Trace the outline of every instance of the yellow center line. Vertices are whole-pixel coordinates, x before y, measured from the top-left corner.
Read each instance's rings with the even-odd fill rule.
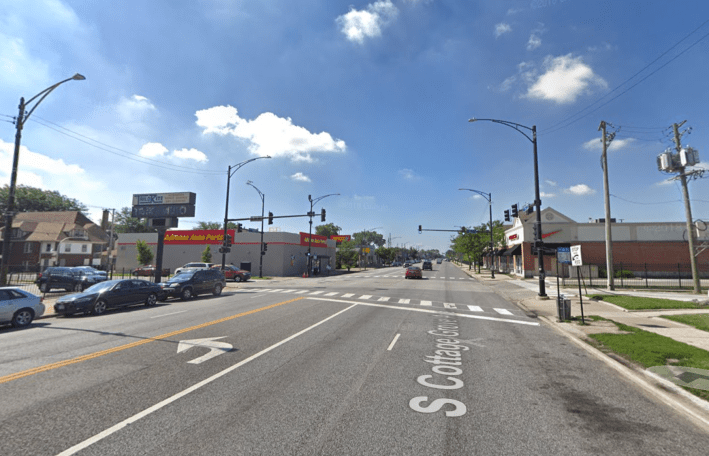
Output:
[[[116,347],[66,360],[30,369],[1,377],[0,378],[0,384],[8,382],[43,372],[89,360],[135,347],[191,331],[231,320],[259,312],[304,299],[304,296],[268,306],[248,311],[213,321],[182,329],[150,338],[145,339]]]

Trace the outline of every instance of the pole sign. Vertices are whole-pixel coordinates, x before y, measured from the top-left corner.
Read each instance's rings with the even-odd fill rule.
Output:
[[[196,200],[196,194],[191,192],[179,192],[175,193],[162,193],[140,194],[133,194],[133,206],[154,205],[170,205],[177,204],[181,205],[188,204],[194,205]]]
[[[557,247],[556,251],[557,255],[557,262],[560,264],[572,264],[572,261],[570,247]]]
[[[581,266],[583,265],[581,252],[581,245],[570,246],[570,252],[571,256],[572,266]]]
[[[179,192],[177,193],[162,193],[140,194],[134,194],[132,200],[133,205],[132,208],[131,217],[136,218],[148,218],[191,217],[195,217],[195,208],[196,194],[191,192]]]

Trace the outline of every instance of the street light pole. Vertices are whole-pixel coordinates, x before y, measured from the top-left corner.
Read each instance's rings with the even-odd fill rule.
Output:
[[[83,75],[76,73],[75,75],[59,82],[45,89],[34,96],[27,101],[22,97],[20,98],[19,111],[15,122],[16,128],[16,133],[13,160],[7,206],[4,215],[4,222],[5,222],[2,253],[2,258],[0,264],[0,285],[7,285],[6,277],[10,258],[10,240],[12,233],[12,226],[15,208],[15,195],[21,138],[21,133],[25,123],[40,103],[56,88],[60,85],[71,80],[83,80],[87,79]],[[38,97],[40,97],[29,112],[25,113],[27,107]]]
[[[309,227],[308,248],[307,275],[310,276],[312,269],[312,257],[311,253],[312,235],[312,219],[314,215],[313,208],[316,203],[325,198],[331,196],[339,196],[339,193],[335,193],[333,194],[329,194],[312,199],[310,194],[308,195],[308,199],[310,203],[309,220]]]
[[[492,209],[491,197],[491,193],[486,193],[481,191],[470,189],[462,188],[458,190],[465,190],[469,191],[474,192],[486,198],[489,204],[490,222],[490,243],[491,253],[494,248],[493,228]],[[495,278],[494,269],[494,262],[491,265],[491,278],[493,279]],[[491,255],[491,261],[494,259]]]
[[[485,121],[489,121],[495,123],[499,123],[514,129],[526,137],[533,145],[534,167],[535,195],[535,199],[536,219],[535,224],[536,228],[535,245],[537,249],[539,280],[539,291],[538,296],[544,298],[548,297],[545,291],[545,275],[543,257],[542,224],[541,226],[541,203],[539,185],[538,158],[537,151],[537,135],[535,124],[531,128],[520,124],[508,121],[496,119],[481,119],[471,118],[468,122]],[[532,137],[525,133],[520,128],[531,131]]]
[[[260,196],[262,200],[262,205],[261,228],[261,238],[260,242],[261,246],[260,254],[259,277],[262,278],[262,265],[264,253],[263,247],[264,227],[263,228],[264,219],[265,195],[256,187],[253,185],[252,181],[247,181],[247,185],[251,186],[257,191]]]
[[[230,179],[235,172],[239,169],[246,164],[259,159],[268,158],[272,158],[269,156],[263,156],[250,159],[228,167],[227,178],[226,196],[225,211],[223,231],[223,246],[226,245],[228,220],[229,198]],[[223,271],[225,267],[226,252],[223,249],[221,266]]]

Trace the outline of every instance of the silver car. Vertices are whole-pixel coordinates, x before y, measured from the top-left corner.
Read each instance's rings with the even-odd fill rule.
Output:
[[[0,324],[5,324],[9,323],[16,327],[27,327],[34,319],[44,315],[45,307],[42,303],[42,298],[24,290],[16,287],[0,287]]]

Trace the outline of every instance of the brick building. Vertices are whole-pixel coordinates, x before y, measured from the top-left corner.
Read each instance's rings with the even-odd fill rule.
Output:
[[[614,269],[620,268],[651,276],[685,267],[682,274],[689,274],[690,257],[685,222],[612,223],[611,228]],[[550,207],[541,211],[542,227],[542,236],[546,246],[551,248],[581,245],[584,264],[592,265],[591,274],[597,278],[599,271],[605,270],[605,225],[603,220],[592,220],[587,223],[578,223]],[[495,252],[493,259],[497,271],[510,272],[520,276],[531,277],[536,276],[538,269],[538,258],[532,252],[533,230],[536,214],[521,214],[505,232],[506,247]],[[700,253],[697,257],[700,274],[705,277],[709,275],[709,248]],[[547,275],[555,275],[557,268],[555,255],[544,255],[544,268]],[[709,245],[709,231],[700,232],[699,244]],[[487,268],[492,261],[489,255],[483,262]]]

